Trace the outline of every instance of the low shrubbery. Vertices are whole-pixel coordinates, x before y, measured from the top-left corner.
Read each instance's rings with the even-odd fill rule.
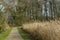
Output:
[[[8,24],[6,23],[5,23],[2,25],[1,23],[0,28],[0,33],[4,32],[5,31],[10,28]]]
[[[60,21],[54,20],[56,21],[44,22],[37,22],[24,24],[23,25],[22,27],[23,29],[24,30],[29,33],[30,33],[30,36],[31,34],[34,40],[60,40]]]

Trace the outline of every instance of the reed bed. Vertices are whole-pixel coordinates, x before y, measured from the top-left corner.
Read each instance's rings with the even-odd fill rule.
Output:
[[[46,22],[48,21],[44,22],[39,22],[27,23],[22,25],[23,30],[24,30],[29,33],[35,38],[32,39],[37,40],[60,40],[60,21],[54,20],[56,21],[52,21]]]

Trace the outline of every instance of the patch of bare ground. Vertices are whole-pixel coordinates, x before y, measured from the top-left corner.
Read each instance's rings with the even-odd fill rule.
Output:
[[[23,39],[20,35],[16,27],[14,27],[9,35],[6,39],[7,40],[23,40]]]

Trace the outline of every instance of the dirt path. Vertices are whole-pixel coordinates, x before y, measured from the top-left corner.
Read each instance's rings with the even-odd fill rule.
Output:
[[[19,33],[18,32],[17,28],[15,27],[14,27],[9,35],[6,39],[7,40],[23,40]]]

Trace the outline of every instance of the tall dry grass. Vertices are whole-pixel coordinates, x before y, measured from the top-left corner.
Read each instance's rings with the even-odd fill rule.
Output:
[[[34,37],[36,38],[33,40],[60,40],[60,21],[54,20],[56,21],[44,22],[35,22],[31,23],[23,24],[22,29],[23,27],[23,30],[27,31],[29,33]]]

